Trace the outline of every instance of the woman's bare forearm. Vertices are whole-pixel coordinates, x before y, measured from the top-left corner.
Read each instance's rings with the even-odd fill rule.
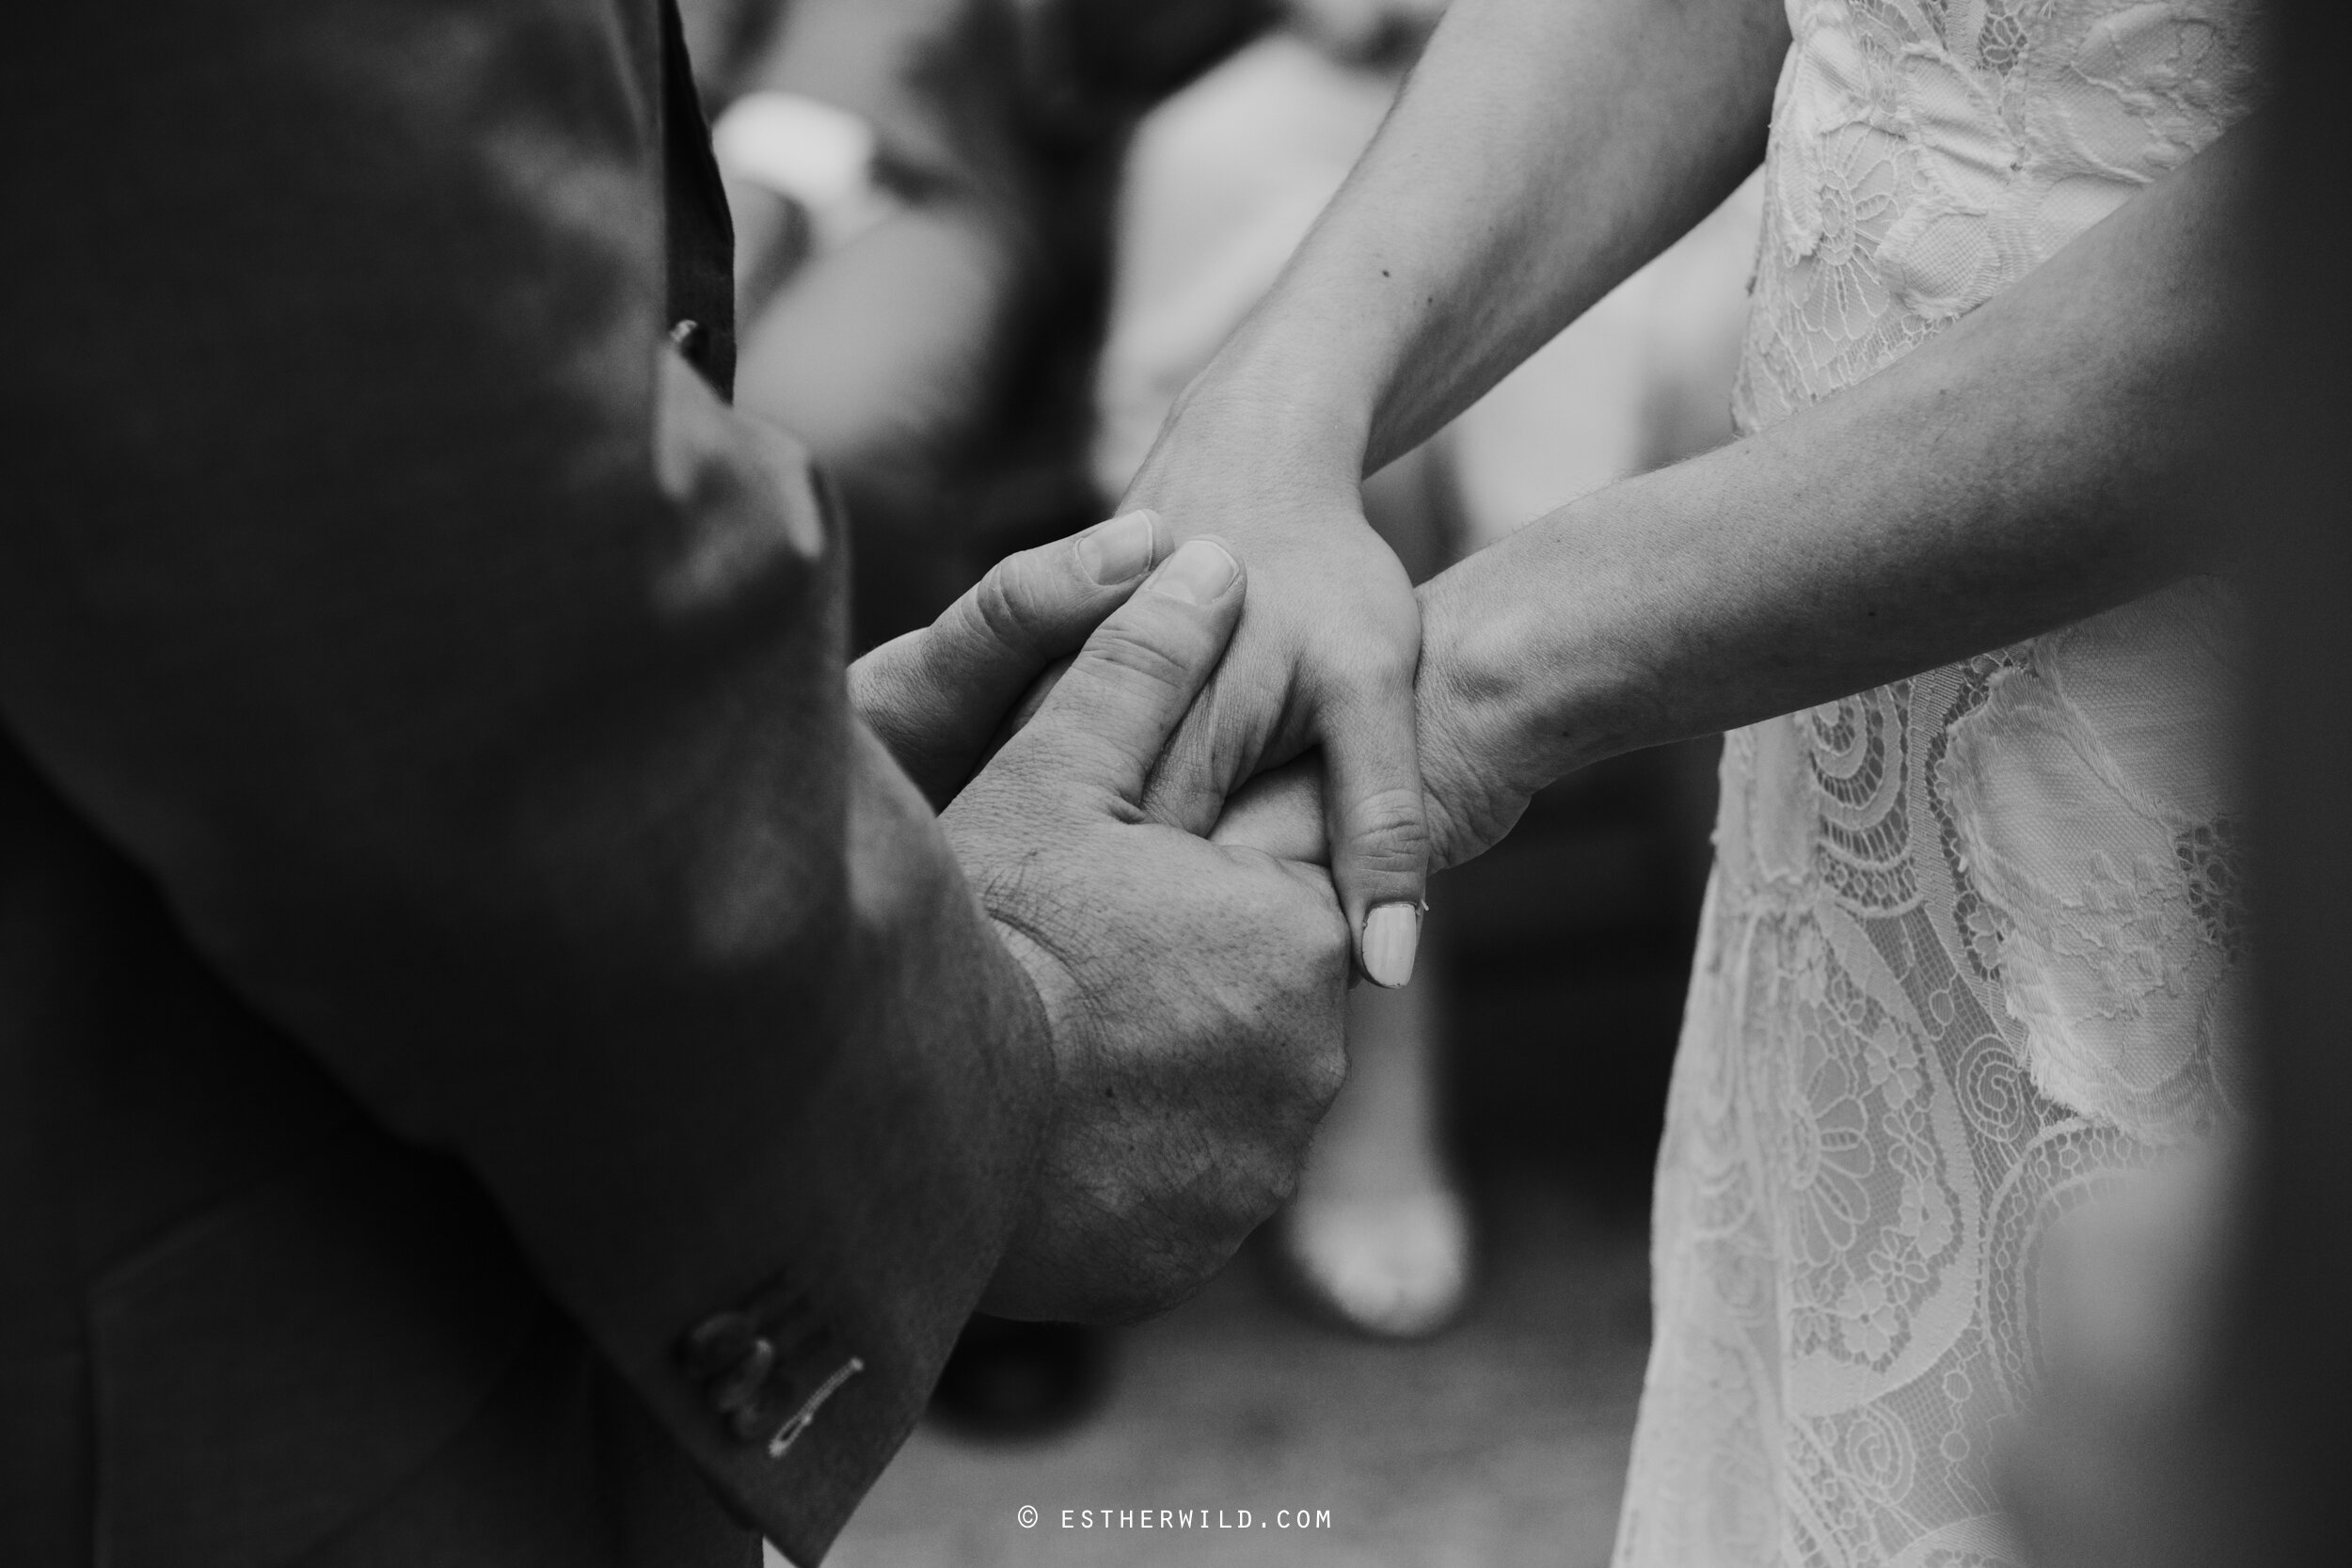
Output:
[[[1240,404],[1248,427],[1375,468],[1435,431],[1608,290],[1708,212],[1760,159],[1774,80],[1788,41],[1782,0],[1456,0],[1385,126],[1269,296],[1186,400]]]
[[[2249,267],[2239,198],[2249,172],[2249,130],[2239,130],[2141,195],[2003,294],[1875,377],[1714,454],[1594,493],[1441,576],[1425,588],[1422,712],[1468,754],[1529,789],[1603,755],[1791,711],[2065,625],[2222,562],[2227,544],[2193,523],[2184,491],[2233,419],[2219,396]]]

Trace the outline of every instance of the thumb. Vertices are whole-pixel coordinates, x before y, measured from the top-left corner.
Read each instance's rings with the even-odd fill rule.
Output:
[[[1241,564],[1220,542],[1203,537],[1186,542],[1094,632],[1020,736],[1007,748],[1025,750],[1069,782],[1111,792],[1139,810],[1149,771],[1216,665],[1239,621],[1245,593]]]
[[[1322,736],[1327,777],[1326,806],[1333,879],[1359,936],[1359,962],[1367,977],[1384,988],[1403,987],[1410,978],[1420,934],[1430,836],[1418,759],[1414,690],[1409,678],[1343,708]]]
[[[962,689],[986,713],[1001,715],[1049,663],[1071,653],[1154,562],[1159,550],[1157,515],[1144,509],[1121,515],[1075,535],[1005,558],[933,623],[921,651],[931,683],[942,689]]]
[[[854,660],[848,673],[851,705],[937,806],[945,804],[968,778],[1008,713],[1042,672],[1072,654],[1104,616],[1131,592],[1155,559],[1158,519],[1147,510],[1123,515],[1073,536],[1003,559],[929,627],[908,633]]]

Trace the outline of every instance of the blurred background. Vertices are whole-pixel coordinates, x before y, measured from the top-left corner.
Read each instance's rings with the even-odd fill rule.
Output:
[[[1354,1069],[1300,1209],[1265,1231],[1200,1298],[1160,1321],[1120,1332],[977,1323],[948,1370],[930,1419],[856,1518],[832,1560],[851,1568],[956,1563],[1604,1563],[1649,1338],[1646,1228],[1650,1171],[1708,861],[1717,746],[1708,741],[1621,758],[1548,790],[1502,847],[1437,881],[1420,974],[1403,997],[1359,994],[1350,1021]],[[1378,124],[1443,0],[686,0],[687,24],[739,229],[739,404],[808,439],[850,500],[861,647],[928,622],[999,556],[1107,516],[1174,398],[1263,292]],[[1751,187],[1561,337],[1444,434],[1369,483],[1367,514],[1421,578],[1592,487],[1722,442],[1759,208]],[[1061,1510],[1166,1508],[1316,1515],[1314,1529],[1062,1529]]]

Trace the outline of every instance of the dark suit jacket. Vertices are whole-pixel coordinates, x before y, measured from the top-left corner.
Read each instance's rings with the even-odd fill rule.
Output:
[[[989,934],[918,797],[843,710],[838,530],[793,448],[732,415],[724,215],[664,0],[132,0],[27,9],[0,54],[0,314],[7,348],[0,483],[0,1563],[172,1565],[750,1561],[753,1524],[813,1561],[904,1433],[1000,1248],[1033,1153],[1040,1100],[1033,1001]]]

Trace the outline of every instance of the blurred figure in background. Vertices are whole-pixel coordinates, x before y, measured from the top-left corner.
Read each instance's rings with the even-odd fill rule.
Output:
[[[1085,442],[1108,274],[1111,210],[1122,145],[1142,112],[1259,26],[1265,8],[1253,0],[688,0],[690,32],[737,223],[741,344],[738,405],[802,434],[848,497],[856,539],[855,640],[862,648],[927,623],[1003,555],[1098,518],[1106,502],[1089,480]]]

